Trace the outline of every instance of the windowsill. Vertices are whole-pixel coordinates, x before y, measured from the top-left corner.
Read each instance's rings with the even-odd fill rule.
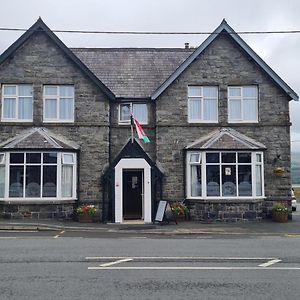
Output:
[[[129,123],[120,123],[119,121],[118,125],[121,126],[131,126],[131,125],[130,121]],[[149,125],[149,123],[138,123],[141,125],[145,126]]]
[[[33,123],[33,120],[23,120],[13,119],[15,120],[7,119],[1,119],[1,123]]]
[[[71,124],[75,123],[75,121],[73,120],[64,121],[62,120],[53,120],[49,121],[47,120],[43,120],[43,123],[48,124]]]
[[[241,124],[239,123],[246,124],[256,124],[260,122],[256,120],[256,121],[245,120],[237,121],[232,121],[228,120],[228,124]]]
[[[36,199],[33,198],[29,199],[0,199],[0,203],[3,204],[53,204],[70,203],[75,203],[77,199],[51,199],[47,198],[43,199]]]
[[[209,121],[204,120],[202,121],[188,120],[188,124],[216,124],[220,123],[217,121],[219,120]]]
[[[266,199],[266,197],[256,197],[251,198],[247,197],[243,198],[239,197],[233,198],[234,197],[228,198],[205,198],[187,197],[186,200],[187,200],[204,203],[257,203],[262,201]]]

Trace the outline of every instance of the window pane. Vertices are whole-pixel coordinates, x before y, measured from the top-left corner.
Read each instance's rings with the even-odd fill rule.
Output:
[[[262,167],[261,165],[257,165],[256,168],[256,196],[262,196]]]
[[[235,96],[236,97],[242,96],[241,95],[241,88],[239,87],[231,87],[229,88],[228,89],[229,97]]]
[[[9,183],[9,197],[23,197],[23,187],[24,171],[24,167],[22,166],[10,166]]]
[[[45,102],[45,118],[48,119],[57,119],[57,100],[55,99],[46,99]]]
[[[204,99],[204,106],[203,119],[206,120],[217,120],[217,100],[210,100]]]
[[[188,87],[188,96],[191,97],[200,97],[201,95],[201,87]]]
[[[236,153],[223,153],[221,154],[222,158],[222,163],[232,163],[236,162]]]
[[[199,162],[200,154],[199,154],[194,153],[190,155],[190,162]]]
[[[189,100],[189,119],[192,120],[201,120],[201,99],[199,98],[200,99],[194,98],[196,99]]]
[[[217,87],[203,87],[203,97],[216,98],[217,98],[217,91],[218,91]]]
[[[246,97],[257,98],[257,87],[255,86],[249,86],[247,87],[243,87],[243,97]]]
[[[4,198],[4,194],[5,182],[5,167],[4,165],[0,165],[0,198]]]
[[[237,195],[236,186],[236,166],[232,165],[228,165],[230,166],[222,166],[222,196],[235,196]]]
[[[4,86],[4,94],[5,96],[10,95],[11,95],[15,96],[16,94],[16,86]]]
[[[207,191],[207,196],[220,196],[220,171],[219,166],[210,165],[206,167]]]
[[[252,188],[251,165],[242,165],[238,166],[238,181],[239,187],[238,185],[239,191],[239,196],[252,196]]]
[[[10,153],[10,163],[24,163],[24,153]]]
[[[257,120],[257,101],[255,100],[244,100],[243,106],[244,114],[244,120]]]
[[[63,154],[63,164],[70,164],[74,163],[73,154]]]
[[[61,189],[62,197],[72,197],[73,185],[73,166],[69,165],[64,165],[62,166]]]
[[[201,166],[199,165],[192,165],[191,168],[191,196],[195,197],[198,196],[202,196],[201,185]]]
[[[41,167],[40,165],[38,166],[26,166],[26,180],[25,193],[25,197],[40,197],[40,193],[41,173]]]
[[[0,164],[5,164],[5,157],[4,153],[0,153]]]
[[[251,153],[238,153],[238,162],[241,163],[251,163]]]
[[[48,96],[56,96],[58,94],[57,91],[57,87],[55,86],[46,86],[45,89],[45,95]]]
[[[148,122],[147,105],[145,104],[133,104],[133,116],[141,123],[146,123]]]
[[[120,107],[120,120],[123,121],[130,121],[130,117],[131,113],[130,104],[121,104]]]
[[[236,120],[241,119],[241,101],[239,100],[230,100],[229,103],[229,116],[231,120]]]
[[[256,154],[256,162],[262,162],[262,158],[261,154]]]
[[[60,96],[63,97],[74,97],[74,87],[72,86],[60,86]]]
[[[18,118],[21,119],[32,119],[32,99],[30,98],[24,98],[20,97],[19,100],[18,105],[20,106],[18,107],[19,111],[18,110],[19,115]]]
[[[61,98],[60,101],[60,119],[63,120],[72,120],[73,118],[73,99],[67,99]]]
[[[33,92],[32,90],[32,86],[30,85],[19,85],[19,96],[32,96]]]
[[[16,118],[16,99],[14,98],[4,98],[4,101],[3,106],[4,104],[3,110],[3,114],[4,118]]]
[[[56,197],[56,193],[58,191],[56,190],[57,184],[57,166],[43,166],[43,186],[42,197]]]
[[[209,163],[219,163],[219,153],[206,153],[206,162]]]
[[[57,153],[55,152],[52,152],[48,153],[43,153],[43,161],[44,165],[46,163],[57,163]]]
[[[26,163],[40,163],[41,161],[41,154],[39,153],[26,153]]]

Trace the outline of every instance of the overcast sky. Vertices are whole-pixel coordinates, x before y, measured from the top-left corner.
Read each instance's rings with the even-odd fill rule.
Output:
[[[41,16],[45,23],[53,30],[86,30],[109,31],[162,31],[211,32],[219,25],[224,17],[235,31],[255,31],[300,30],[300,0],[253,0],[249,1],[235,0],[113,0],[2,0],[0,14],[0,28],[28,28]],[[257,52],[282,79],[300,95],[300,58],[300,33],[298,34],[285,34],[241,35],[244,40]],[[154,36],[136,36],[88,34],[75,34],[66,33],[58,35],[65,44],[70,47],[183,47],[185,42],[189,42],[193,46],[198,46],[207,36],[198,35]],[[292,125],[292,150],[300,151],[300,102],[292,101],[290,105]],[[0,31],[0,49],[1,53],[22,34],[19,32],[7,31]]]

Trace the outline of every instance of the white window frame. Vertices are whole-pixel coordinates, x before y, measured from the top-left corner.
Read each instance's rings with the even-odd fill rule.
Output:
[[[18,152],[19,151],[4,152],[0,153],[0,154],[4,154],[4,161],[6,162],[1,165],[5,165],[5,177],[4,198],[0,198],[1,200],[13,202],[25,201],[34,201],[41,202],[49,200],[54,201],[60,201],[77,200],[76,188],[77,184],[77,170],[76,153],[70,152],[57,152],[57,163],[43,163],[43,153],[51,153],[51,151],[32,151]],[[40,197],[25,197],[26,181],[26,176],[24,176],[23,181],[23,197],[9,197],[9,189],[10,167],[11,165],[20,166],[24,166],[24,174],[26,174],[26,166],[41,166],[41,171],[44,165],[47,166],[57,166],[56,191],[56,197],[43,197],[42,193],[42,183],[40,189]],[[61,182],[63,159],[64,154],[72,155],[73,159],[73,163],[65,163],[68,165],[72,165],[73,167],[72,197],[62,197],[61,186]],[[41,154],[41,163],[26,163],[26,153],[37,153]],[[24,156],[24,163],[14,163],[10,164],[10,153],[22,153]],[[43,182],[43,172],[41,172],[41,183]]]
[[[75,89],[73,85],[44,85],[43,88],[43,122],[46,123],[74,123],[75,107]],[[72,118],[70,119],[61,119],[60,116],[60,102],[61,98],[67,99],[71,99],[72,101]],[[55,99],[57,104],[56,107],[57,111],[56,112],[57,118],[46,118],[46,100],[49,99]],[[73,87],[73,96],[65,96],[61,97],[60,94],[60,88],[63,87]],[[55,95],[46,95],[46,88],[49,87],[56,87],[57,89],[57,94]]]
[[[130,110],[132,115],[133,110],[133,106],[135,105],[139,105],[140,104],[145,105],[147,112],[147,118],[146,122],[144,121],[139,120],[134,114],[134,116],[138,121],[141,125],[147,125],[149,121],[148,107],[147,103],[143,103],[139,102],[135,103],[136,102],[123,102],[119,104],[118,109],[118,121],[119,125],[130,125],[131,123],[130,119],[128,120],[121,120],[121,105],[130,105]]]
[[[6,122],[32,122],[33,120],[33,85],[31,84],[3,84],[2,87],[2,99],[1,117],[1,121]],[[22,98],[26,98],[31,99],[32,113],[31,118],[27,119],[23,119],[19,118],[19,99],[20,97]],[[4,99],[7,98],[15,98],[15,102],[16,108],[15,106],[16,113],[16,117],[14,118],[5,118],[4,115]],[[22,86],[31,86],[32,88],[32,95],[30,96],[21,96],[19,94],[19,87]],[[6,87],[15,87],[16,89],[16,94],[14,95],[5,95],[4,92],[4,88]]]
[[[258,123],[258,113],[259,115],[258,109],[259,95],[258,86],[254,85],[247,85],[245,86],[228,86],[227,90],[228,100],[228,106],[227,104],[228,112],[228,123]],[[243,109],[244,104],[244,100],[250,100],[250,99],[254,100],[255,98],[256,102],[256,118],[252,120],[245,120],[244,111],[244,107]],[[239,100],[241,104],[241,119],[231,119],[230,112],[230,101],[233,100]],[[250,97],[244,97],[243,92],[243,91],[245,87],[256,87],[256,98]],[[241,96],[229,96],[229,89],[231,88],[237,88],[241,89]]]
[[[188,86],[188,123],[218,123],[218,112],[219,94],[218,87],[216,86]],[[205,120],[203,116],[204,116],[204,101],[205,99],[212,100],[216,100],[216,119],[212,120]],[[201,118],[199,119],[192,119],[190,116],[190,103],[191,101],[195,101],[195,99],[199,99],[200,97],[201,105]],[[203,94],[203,88],[216,88],[217,94],[216,98],[214,97],[204,97]],[[193,96],[189,95],[189,88],[199,88],[201,91],[201,95],[199,96]]]
[[[264,188],[264,161],[263,152],[259,151],[223,151],[198,151],[188,152],[186,156],[186,197],[189,199],[213,199],[217,200],[233,198],[231,199],[245,199],[243,200],[252,199],[265,199]],[[220,196],[207,196],[206,170],[206,165],[219,165],[220,171],[220,183],[222,182],[222,171],[221,173],[222,166],[227,165],[236,165],[236,183],[238,183],[238,165],[251,165],[252,194],[252,196],[222,196],[222,185],[220,184]],[[201,196],[192,196],[191,185],[191,165],[201,165]],[[256,185],[256,166],[261,166],[261,175],[262,195],[257,196]],[[236,163],[221,163],[221,153],[236,153]],[[238,153],[242,153],[245,152],[251,153],[251,163],[238,163],[237,156]],[[219,153],[219,163],[206,164],[206,153]],[[192,154],[200,154],[201,162],[190,162],[190,158]],[[261,156],[261,162],[257,162],[256,158],[257,153]],[[236,184],[237,190],[238,195],[238,184]]]

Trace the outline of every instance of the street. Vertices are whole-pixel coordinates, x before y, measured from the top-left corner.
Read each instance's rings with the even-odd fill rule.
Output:
[[[53,231],[1,231],[0,236],[0,285],[1,299],[285,299],[300,299],[300,293],[300,235],[284,236],[249,236],[226,238],[218,236],[199,236],[184,238],[142,236],[124,236],[118,235],[104,236],[100,234],[84,232]]]

